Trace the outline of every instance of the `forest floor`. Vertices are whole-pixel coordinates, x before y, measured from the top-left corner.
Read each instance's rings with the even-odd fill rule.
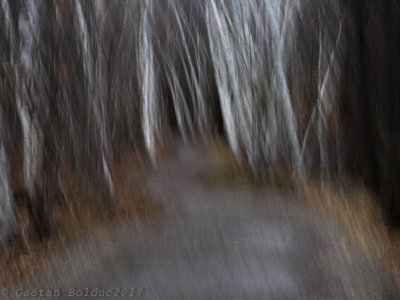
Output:
[[[238,166],[232,154],[228,152],[226,142],[219,140],[215,140],[211,145],[214,159],[214,171],[209,173],[205,178],[210,184],[228,186],[246,183],[254,185],[262,185],[270,190],[285,191],[292,190],[297,197],[318,214],[333,219],[344,227],[350,236],[352,245],[363,252],[369,261],[375,261],[390,274],[400,288],[400,229],[388,226],[385,222],[383,214],[379,204],[379,199],[366,189],[363,184],[350,178],[342,178],[342,185],[339,189],[339,182],[332,178],[330,183],[321,188],[320,177],[316,176],[308,179],[306,184],[297,185],[290,174],[271,175],[274,171],[266,170],[261,174],[261,178],[258,182],[254,182],[253,176]],[[346,190],[341,194],[340,189]]]
[[[39,242],[26,204],[27,196],[23,194],[16,197],[16,209],[17,221],[20,233],[20,240],[13,245],[8,255],[0,255],[0,286],[22,286],[36,278],[50,267],[51,257],[56,256],[58,260],[61,255],[67,260],[71,248],[87,239],[92,241],[104,239],[108,240],[111,233],[108,229],[119,223],[130,222],[134,217],[143,221],[156,217],[162,213],[162,208],[159,202],[153,201],[148,190],[135,182],[135,177],[141,175],[148,166],[147,160],[142,154],[138,153],[125,153],[118,164],[116,162],[112,171],[115,187],[115,198],[109,206],[103,204],[100,199],[100,195],[95,193],[91,184],[82,185],[66,172],[65,201],[56,205],[56,212],[59,228],[59,232],[50,238]]]
[[[60,289],[64,299],[71,292],[99,289],[110,289],[120,297],[124,287],[144,299],[400,299],[396,285],[396,269],[392,263],[395,254],[393,245],[375,208],[366,193],[354,192],[344,200],[334,193],[321,192],[315,185],[299,191],[290,183],[265,181],[255,184],[245,172],[239,170],[230,153],[218,142],[209,147],[202,145],[187,146],[177,141],[169,158],[161,161],[156,168],[140,165],[141,158],[127,156],[114,173],[118,193],[116,209],[110,211],[100,207],[90,206],[90,201],[78,201],[61,210],[61,235],[45,245],[29,245],[23,254],[17,254],[8,264],[9,271],[0,273],[13,298],[13,290],[19,287],[29,288]]]

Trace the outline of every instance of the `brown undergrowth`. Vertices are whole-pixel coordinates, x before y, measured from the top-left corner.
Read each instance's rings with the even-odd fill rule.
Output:
[[[400,232],[396,229],[390,228],[386,225],[383,215],[376,198],[364,188],[362,184],[353,183],[346,184],[351,187],[347,188],[345,193],[339,193],[337,188],[333,187],[326,187],[322,190],[319,183],[310,181],[300,190],[300,194],[305,201],[313,208],[327,217],[336,220],[339,224],[343,224],[349,233],[352,243],[356,248],[361,250],[365,256],[370,262],[378,264],[391,274],[396,283],[400,288]]]
[[[289,170],[280,169],[278,174],[277,170],[265,168],[261,169],[256,179],[254,176],[248,163],[244,160],[238,163],[227,142],[221,138],[213,138],[208,146],[212,155],[212,160],[209,166],[199,176],[201,181],[207,184],[215,186],[233,186],[237,184],[256,185],[267,186],[271,189],[280,189],[293,190],[295,185],[292,174]]]
[[[221,138],[213,138],[208,145],[211,152],[212,158],[211,162],[204,171],[199,173],[199,179],[206,184],[215,186],[219,186],[230,185],[238,183],[250,183],[252,179],[251,178],[251,174],[246,166],[240,166],[236,160],[233,154],[226,142],[226,141]]]
[[[396,283],[400,288],[400,230],[388,227],[384,220],[378,201],[362,184],[350,179],[346,179],[344,184],[345,192],[339,192],[338,184],[332,181],[322,189],[317,174],[313,174],[307,181],[301,184],[296,183],[292,175],[282,173],[278,174],[265,170],[257,181],[247,167],[241,168],[237,163],[227,143],[222,140],[214,140],[210,145],[213,155],[212,168],[200,175],[202,180],[208,184],[230,186],[237,184],[252,184],[261,185],[279,192],[291,192],[319,214],[334,220],[339,224],[344,226],[349,234],[352,243],[356,249],[360,249],[370,262],[378,264],[391,274]]]
[[[127,222],[133,218],[141,218],[145,220],[151,220],[159,215],[162,211],[160,204],[154,200],[146,189],[138,183],[137,176],[147,168],[147,160],[142,153],[127,152],[122,157],[119,163],[114,164],[112,172],[115,188],[115,198],[108,204],[103,203],[90,184],[79,184],[74,177],[65,172],[66,183],[65,188],[66,201],[58,204],[56,210],[59,231],[50,238],[44,241],[39,241],[35,235],[34,228],[26,206],[26,199],[16,199],[16,214],[21,237],[20,242],[13,245],[8,256],[3,255],[0,259],[0,282],[4,286],[14,286],[30,280],[47,269],[49,261],[49,257],[67,250],[69,246],[72,246],[83,237],[89,236],[101,227],[107,233],[108,226],[117,222]]]

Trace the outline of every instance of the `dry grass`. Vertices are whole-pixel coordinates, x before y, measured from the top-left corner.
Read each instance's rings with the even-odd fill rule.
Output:
[[[339,224],[344,224],[355,247],[361,250],[370,261],[379,264],[391,273],[396,282],[400,287],[400,230],[389,229],[386,225],[376,198],[372,195],[360,184],[347,180],[345,196],[339,193],[337,186],[332,185],[322,189],[319,180],[309,180],[299,187],[294,181],[290,174],[277,176],[267,170],[262,175],[262,179],[256,183],[280,192],[295,191],[299,198],[304,200],[308,205],[318,213],[334,220]],[[217,185],[248,184],[256,184],[248,168],[241,169],[238,165],[226,142],[222,140],[214,140],[210,145],[213,155],[213,164],[206,174],[201,174],[201,179],[208,184]]]
[[[107,227],[113,222],[123,222],[133,218],[140,218],[149,219],[156,218],[162,211],[160,204],[156,203],[145,188],[139,186],[135,177],[135,173],[146,168],[146,160],[140,153],[126,153],[119,164],[115,165],[112,172],[115,186],[115,198],[109,206],[103,204],[99,201],[95,201],[98,196],[88,184],[85,191],[72,176],[68,176],[66,191],[67,201],[57,206],[57,216],[59,224],[59,234],[48,240],[39,242],[35,236],[34,230],[24,201],[18,201],[16,206],[18,223],[23,239],[22,244],[14,245],[11,250],[11,256],[6,259],[3,255],[0,259],[0,282],[5,286],[17,285],[30,280],[48,268],[49,257],[67,250],[71,246],[85,236],[89,236],[100,228],[107,232]]]
[[[212,160],[210,164],[204,172],[200,174],[200,180],[209,185],[218,186],[232,186],[237,184],[256,185],[268,186],[269,189],[277,190],[294,190],[295,185],[292,174],[289,170],[279,170],[279,174],[275,170],[266,168],[262,169],[258,175],[258,179],[256,180],[249,166],[246,161],[242,161],[241,164],[238,163],[227,142],[221,138],[214,138],[208,145],[212,155]]]
[[[218,186],[230,185],[238,183],[251,183],[252,179],[251,174],[247,166],[240,166],[237,162],[233,154],[225,140],[221,138],[215,138],[210,140],[210,142],[208,146],[211,151],[212,156],[212,160],[210,164],[204,172],[200,173],[199,176],[201,181],[209,185]]]
[[[308,184],[301,189],[300,193],[302,197],[308,204],[319,212],[335,220],[340,224],[344,225],[348,232],[352,242],[356,248],[361,250],[369,261],[378,264],[391,273],[396,283],[400,286],[400,233],[386,226],[381,210],[378,204],[378,200],[373,196],[360,184],[352,183],[347,185],[352,187],[346,190],[345,196],[338,193],[337,188],[329,187],[322,189],[318,183],[308,182]]]

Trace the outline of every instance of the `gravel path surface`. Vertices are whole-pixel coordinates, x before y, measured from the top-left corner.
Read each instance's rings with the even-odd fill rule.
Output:
[[[71,249],[67,259],[60,262],[55,261],[51,270],[31,286],[59,288],[64,292],[61,298],[70,299],[67,294],[74,295],[97,294],[99,299],[104,289],[111,289],[120,296],[109,299],[301,299],[395,299],[392,282],[378,267],[363,257],[360,252],[350,246],[349,238],[342,227],[331,220],[321,217],[288,193],[284,195],[269,191],[264,188],[247,185],[231,187],[211,187],[197,179],[210,162],[210,155],[200,147],[185,147],[179,144],[173,157],[148,173],[142,180],[157,199],[163,202],[166,212],[162,219],[154,223],[135,221],[130,224],[115,224],[113,237],[108,239],[92,237]]]

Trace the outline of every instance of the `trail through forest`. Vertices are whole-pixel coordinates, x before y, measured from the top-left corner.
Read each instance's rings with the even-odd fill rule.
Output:
[[[135,288],[134,293],[142,299],[388,299],[395,298],[393,284],[389,277],[374,263],[366,259],[350,242],[351,238],[340,224],[321,216],[289,193],[269,191],[264,187],[247,184],[227,187],[208,184],[201,181],[199,174],[205,174],[212,161],[211,154],[201,146],[185,146],[180,142],[171,158],[149,171],[141,179],[155,198],[162,202],[166,212],[161,219],[153,222],[134,220],[131,224],[117,225],[113,229],[115,233],[110,240],[92,241],[87,239],[70,251],[69,260],[53,264],[52,270],[32,285],[38,287],[61,288],[67,296],[71,289]]]

